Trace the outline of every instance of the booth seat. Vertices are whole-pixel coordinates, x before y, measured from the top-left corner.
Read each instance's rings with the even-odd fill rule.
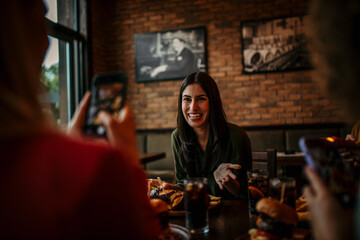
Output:
[[[283,152],[287,151],[292,152],[299,152],[298,140],[302,137],[311,137],[315,138],[333,136],[345,138],[346,134],[351,133],[351,126],[339,123],[337,124],[287,125],[275,126],[248,127],[244,127],[244,129],[248,135],[252,146],[252,151],[257,152],[265,151],[270,148],[274,148],[279,152]],[[138,152],[165,152],[167,157],[147,164],[144,167],[149,178],[155,178],[160,177],[163,181],[173,182],[175,181],[174,174],[174,163],[171,146],[171,134],[174,129],[163,129],[159,130],[138,130],[137,135]]]
[[[174,163],[172,154],[171,143],[171,132],[164,133],[149,133],[145,134],[143,133],[137,134],[137,146],[139,152],[165,152],[166,155],[165,158],[157,160],[153,162],[147,163],[144,167],[147,174],[148,178],[155,178],[159,177],[163,180],[171,183],[175,183],[174,170]]]

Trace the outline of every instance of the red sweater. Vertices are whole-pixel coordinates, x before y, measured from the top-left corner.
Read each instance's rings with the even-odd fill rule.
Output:
[[[126,157],[123,152],[106,146],[92,143],[77,141],[56,133],[50,133],[41,135],[14,139],[0,139],[0,238],[53,239],[76,239],[80,238],[119,239],[156,239],[159,232],[159,226],[146,194],[147,190],[145,173],[140,167],[136,167],[125,161]]]

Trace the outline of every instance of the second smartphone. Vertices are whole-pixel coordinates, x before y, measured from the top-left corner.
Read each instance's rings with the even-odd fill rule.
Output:
[[[106,130],[104,126],[99,123],[98,117],[98,113],[103,110],[108,112],[113,115],[113,117],[117,118],[120,110],[124,105],[126,100],[127,84],[127,79],[123,73],[105,73],[94,76],[92,86],[92,93],[90,105],[88,107],[85,123],[84,132],[86,135],[90,135],[100,137],[106,137]]]

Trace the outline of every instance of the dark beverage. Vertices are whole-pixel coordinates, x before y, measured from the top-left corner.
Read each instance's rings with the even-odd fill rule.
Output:
[[[269,175],[267,170],[259,169],[255,170],[252,170],[247,172],[248,180],[248,186],[249,210],[251,214],[256,214],[257,212],[255,208],[257,203],[261,198],[266,197],[268,196],[269,182]]]
[[[207,178],[198,178],[196,179],[189,179],[185,180],[185,190],[184,197],[185,201],[186,221],[186,226],[190,231],[192,233],[206,233],[209,231],[208,224],[208,214],[209,198],[207,188]]]
[[[272,198],[276,199],[294,208],[295,210],[296,206],[296,182],[294,178],[288,178],[282,177],[284,178],[276,178],[270,179],[270,192],[269,197]]]

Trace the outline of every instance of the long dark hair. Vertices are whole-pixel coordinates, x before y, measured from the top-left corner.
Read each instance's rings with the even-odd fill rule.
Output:
[[[204,72],[193,72],[184,79],[180,88],[178,100],[178,106],[177,123],[180,141],[181,142],[180,153],[180,163],[190,176],[194,174],[195,168],[194,170],[196,158],[194,159],[195,146],[198,145],[197,137],[192,127],[187,122],[182,113],[182,96],[183,92],[188,85],[198,83],[205,92],[209,100],[209,115],[210,133],[213,137],[211,142],[207,142],[211,153],[204,153],[208,156],[219,158],[227,143],[229,134],[227,125],[226,116],[223,107],[218,88],[216,83],[211,76]]]

